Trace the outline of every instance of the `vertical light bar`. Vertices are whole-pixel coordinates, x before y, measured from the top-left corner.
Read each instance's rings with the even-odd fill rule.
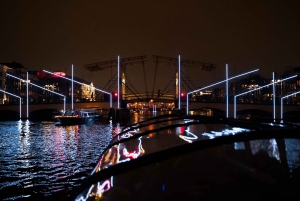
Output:
[[[19,105],[20,109],[19,107],[20,111],[20,120],[22,118],[21,111],[21,98],[19,98],[19,100],[20,104],[19,102],[20,107]]]
[[[207,86],[190,92],[187,94],[191,94],[202,90],[216,85],[226,82],[226,80],[221,81]],[[239,77],[255,72],[259,70],[260,69],[255,69],[257,70],[254,70],[241,74],[238,75],[230,78],[227,79],[230,80],[237,78],[238,77]],[[188,97],[187,99],[187,106],[188,104]],[[187,111],[188,113],[188,110]]]
[[[71,93],[72,97],[71,96],[72,99],[72,111],[74,107],[73,104],[73,63],[72,65],[72,93],[71,91],[72,95]]]
[[[27,85],[26,88],[27,86],[27,120],[29,117],[29,108],[28,97],[29,93],[28,88],[28,81],[29,83],[28,76],[28,71],[27,74],[27,83],[26,81]]]
[[[110,94],[110,108],[112,108],[112,94]]]
[[[178,57],[178,77],[179,75],[178,82],[178,108],[181,109],[181,100],[180,102],[181,94],[181,67],[180,54]]]
[[[236,96],[234,96],[234,119],[236,119]]]
[[[274,83],[270,83],[271,84],[264,85],[258,88],[253,89],[249,91],[245,92],[235,95],[235,97],[243,95],[257,90],[267,87],[273,85],[274,87]],[[297,77],[297,75],[293,75],[295,76],[288,77],[281,80],[281,82],[289,79]],[[279,83],[277,81],[275,83]],[[291,96],[289,95],[285,97]],[[293,95],[292,93],[291,95]],[[285,98],[284,96],[283,98]]]
[[[64,95],[64,113],[66,110],[66,97]]]
[[[53,91],[37,85],[32,83],[28,83],[30,82],[27,83],[37,87],[50,92],[58,95],[61,96],[66,97],[63,95]],[[7,73],[6,75],[20,80],[21,81],[26,82],[26,80],[24,80],[15,76],[11,75]],[[3,92],[5,91],[2,92],[7,93],[13,96],[15,96],[19,98],[21,97],[14,95],[7,92]],[[1,91],[3,90],[0,90]],[[65,109],[65,106],[64,107]]]
[[[189,94],[188,92],[186,95],[186,114],[188,115],[189,114],[188,111],[189,111],[188,100],[189,96],[188,98]]]
[[[8,94],[15,97],[19,98],[20,102],[20,109],[19,107],[20,111],[20,120],[21,118],[21,97],[13,94],[0,89],[0,91],[6,94]],[[24,79],[23,81],[25,81]],[[8,75],[8,74],[7,73],[7,75]]]
[[[283,98],[281,98],[281,123],[283,123]]]
[[[117,96],[118,100],[118,104],[117,108],[119,109],[120,105],[120,98],[119,100],[120,94],[120,85],[119,87],[120,83],[120,71],[119,73],[120,69],[120,58],[118,55],[118,64],[117,69],[118,67],[117,71],[118,69],[118,81],[117,79],[118,87],[118,98]]]
[[[287,95],[281,98],[281,120],[283,123],[283,99],[289,97],[300,93],[300,91],[297,91],[297,92]],[[285,79],[280,80],[282,81]]]
[[[226,116],[228,119],[228,103],[229,105],[228,100],[228,64],[226,64]]]
[[[275,123],[276,114],[275,111],[275,99],[276,95],[275,88],[275,74],[273,71],[273,119]]]

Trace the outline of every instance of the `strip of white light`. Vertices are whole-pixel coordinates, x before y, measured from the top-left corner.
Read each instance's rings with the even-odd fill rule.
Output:
[[[15,97],[19,98],[19,104],[20,106],[19,105],[20,109],[19,107],[20,115],[20,120],[22,118],[21,113],[21,97],[8,92],[2,90],[0,88],[0,91],[2,91],[2,92],[10,95]]]
[[[181,109],[181,67],[180,54],[178,57],[178,108]]]
[[[297,77],[297,75],[295,75],[281,80],[279,81],[274,82],[275,80],[273,82],[273,83],[268,84],[252,90],[239,94],[235,95],[234,98],[234,99],[236,99],[236,97],[249,93],[253,92],[254,91],[259,90],[263,88],[267,87],[274,84],[275,83],[281,82],[283,81]],[[236,118],[236,100],[235,100],[234,101],[234,118]]]
[[[28,81],[29,83],[28,76],[28,71],[27,73],[27,85],[26,83],[27,87],[26,85],[27,89],[27,120],[29,117],[29,109],[28,96],[29,92],[28,87]]]
[[[72,66],[72,87],[71,85],[72,89],[72,92],[71,90],[72,95],[71,96],[72,102],[71,106],[72,110],[74,109],[73,100],[73,95],[74,97],[73,90],[73,63]]]
[[[50,92],[58,95],[64,97],[64,101],[65,99],[65,96],[63,95],[58,93],[45,88],[35,84],[29,82],[27,83],[37,87]],[[26,80],[24,80],[15,76],[11,75],[7,73],[6,75],[7,75],[20,80],[24,82],[26,82]],[[64,112],[65,110],[65,101],[64,102]]]
[[[273,120],[275,121],[276,116],[275,111],[275,100],[276,96],[275,85],[275,74],[273,71]]]
[[[187,108],[186,106],[187,110],[187,115],[188,113],[188,99],[189,101],[188,95],[202,90],[216,85],[226,82],[227,80],[228,79],[221,81],[207,86],[196,90],[192,91],[188,93],[187,94],[187,101],[186,99],[187,103]],[[241,74],[238,75],[230,78],[228,80],[230,80],[234,79],[238,77],[240,77],[244,75],[246,75],[257,71],[260,69],[255,69],[257,70],[254,70]]]
[[[118,55],[118,64],[117,69],[118,67],[117,71],[118,69],[118,82],[117,80],[118,88],[118,98],[117,96],[118,100],[118,104],[117,108],[119,109],[120,105],[120,98],[119,100],[120,94],[120,71],[119,73],[120,69],[120,58]]]
[[[100,89],[94,87],[94,89],[97,91],[101,91],[99,92],[105,93],[110,95],[110,107],[112,107],[112,96],[110,92],[104,91]],[[42,70],[45,72],[59,77],[67,80],[71,81],[73,80],[66,77],[56,74],[55,74],[52,72],[46,71],[48,70]],[[84,85],[90,87],[90,85],[76,81],[77,80],[74,80],[72,81],[78,84]]]
[[[228,103],[229,105],[228,96],[229,96],[228,93],[229,89],[228,91],[228,64],[226,64],[226,116],[228,119]]]
[[[296,94],[299,94],[300,92],[300,91],[297,91],[297,92],[287,95],[281,98],[281,121],[283,121],[283,99],[287,98],[288,97],[292,96]]]

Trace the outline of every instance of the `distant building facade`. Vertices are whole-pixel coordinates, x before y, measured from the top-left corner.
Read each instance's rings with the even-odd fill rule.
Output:
[[[273,102],[273,79],[268,79],[264,78],[259,75],[252,75],[247,78],[241,79],[234,82],[230,82],[229,91],[229,102],[233,103],[235,96],[239,94],[246,93],[237,97],[237,103],[244,103],[265,104],[269,104]],[[286,72],[282,75],[275,75],[275,82],[277,82],[275,85],[275,99],[277,104],[279,104],[282,97],[295,93],[300,91],[300,66],[295,68],[291,68],[290,71]],[[226,96],[226,90],[225,86],[212,89],[195,92],[191,96],[191,101],[208,102],[225,102]],[[300,105],[300,92],[284,99],[283,98],[284,104]],[[282,82],[280,81],[294,75],[299,75],[296,77]],[[271,85],[266,87],[260,88],[267,85]]]
[[[36,103],[59,103],[64,101],[64,95],[67,103],[72,101],[72,86],[71,77],[65,75],[65,72],[61,71],[55,71],[54,73],[55,75],[46,73],[42,71],[29,71],[19,63],[13,62],[11,63],[0,63],[0,89],[6,92],[0,92],[0,104],[14,104],[19,103],[19,98],[15,96],[20,96],[23,104],[25,104],[27,100],[27,72],[28,74],[28,79],[31,84],[28,84],[28,102],[33,104]],[[80,84],[73,82],[73,101],[76,102],[99,101],[103,101],[103,94],[96,92],[93,83],[84,80],[76,77],[73,78],[73,80],[83,84]],[[8,74],[15,76],[16,78],[6,75]],[[61,76],[69,79],[69,80],[61,78]],[[14,96],[9,95],[9,93],[14,94]]]

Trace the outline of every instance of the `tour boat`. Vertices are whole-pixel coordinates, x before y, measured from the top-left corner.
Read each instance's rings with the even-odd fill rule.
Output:
[[[60,125],[69,125],[84,124],[94,121],[92,120],[97,120],[101,118],[102,115],[100,114],[98,110],[94,109],[81,109],[77,110],[67,110],[60,115],[55,116],[55,117]]]
[[[91,173],[69,197],[71,201],[112,200],[189,200],[238,200],[269,200],[273,199],[300,200],[300,127],[294,124],[275,122],[254,122],[243,120],[201,117],[197,116],[171,116],[163,115],[124,128],[120,133],[115,135],[107,148],[101,153],[97,163]]]

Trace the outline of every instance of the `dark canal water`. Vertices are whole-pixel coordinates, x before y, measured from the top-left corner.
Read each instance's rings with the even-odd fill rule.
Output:
[[[0,121],[0,200],[66,200],[72,191],[87,177],[94,167],[98,160],[99,156],[106,147],[114,134],[119,132],[124,123],[127,125],[147,118],[152,117],[152,113],[140,114],[134,113],[127,122],[114,124],[110,122],[96,122],[86,125],[64,126],[59,126],[51,121],[33,122],[28,120],[24,121]]]

